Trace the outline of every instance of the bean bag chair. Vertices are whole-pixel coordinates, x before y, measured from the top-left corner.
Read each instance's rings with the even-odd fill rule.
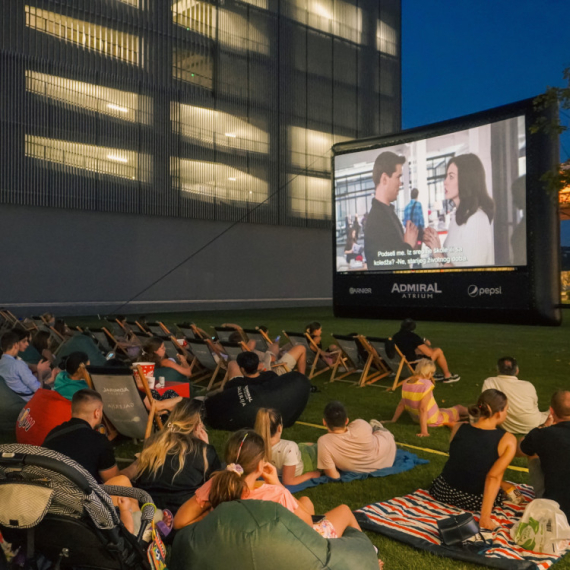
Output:
[[[14,436],[15,434],[16,422],[19,415],[26,402],[5,384],[4,378],[0,377],[0,434],[4,434]]]
[[[17,419],[16,428],[16,438],[18,443],[41,446],[48,433],[55,427],[71,419],[71,402],[56,392],[40,388],[36,392],[32,398],[25,405]]]
[[[63,357],[67,356],[74,352],[83,352],[87,354],[91,365],[94,366],[104,366],[107,361],[105,355],[103,355],[93,340],[93,339],[86,335],[80,334],[73,336],[65,341],[57,351],[57,359],[56,364],[59,366]]]
[[[371,542],[365,534],[349,527],[341,539],[325,539],[294,514],[279,504],[269,501],[246,500],[223,503],[201,521],[178,531],[173,543],[171,559],[169,565],[169,570],[218,570],[222,569],[245,570],[378,570],[378,558]]]
[[[262,407],[278,409],[282,413],[284,427],[291,427],[299,417],[305,408],[309,398],[311,385],[307,377],[298,372],[289,372],[258,384],[252,383],[246,386],[228,387],[223,391],[209,398],[205,402],[207,422],[212,428],[231,431],[243,428],[254,428],[257,410]]]

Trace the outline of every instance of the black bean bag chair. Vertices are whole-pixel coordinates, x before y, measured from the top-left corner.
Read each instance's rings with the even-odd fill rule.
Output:
[[[223,503],[199,522],[186,527],[178,531],[174,540],[169,568],[175,570],[378,570],[378,558],[370,539],[362,532],[349,527],[341,538],[325,539],[298,517],[279,504],[269,501],[244,500]]]
[[[11,435],[15,438],[15,434],[16,422],[21,411],[26,403],[25,401],[6,385],[4,380],[0,375],[0,434]]]
[[[208,398],[205,402],[206,414],[206,421],[214,429],[233,431],[244,428],[253,428],[258,408],[275,408],[281,412],[283,419],[284,427],[291,427],[300,416],[307,405],[310,393],[311,385],[307,377],[297,371],[279,375],[259,383],[254,380],[240,379],[237,386],[232,386],[232,380],[224,391]]]

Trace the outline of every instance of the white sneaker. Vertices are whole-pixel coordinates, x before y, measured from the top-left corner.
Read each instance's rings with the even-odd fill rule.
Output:
[[[388,431],[379,420],[373,419],[369,422],[373,429],[373,432],[381,430],[382,431]]]
[[[453,374],[447,378],[445,378],[443,379],[443,383],[447,383],[445,384],[457,382],[460,380],[460,376],[457,374]]]

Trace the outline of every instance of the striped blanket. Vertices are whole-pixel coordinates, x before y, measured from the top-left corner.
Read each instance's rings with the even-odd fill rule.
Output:
[[[437,521],[450,516],[460,514],[464,511],[437,501],[426,491],[421,489],[403,497],[398,497],[382,503],[371,504],[355,512],[359,522],[364,529],[382,534],[421,549],[426,550],[438,555],[475,563],[494,568],[500,568],[508,570],[546,570],[562,557],[535,553],[522,549],[510,539],[510,529],[516,520],[521,517],[526,506],[534,497],[533,489],[526,485],[517,485],[525,500],[521,505],[506,503],[501,507],[493,510],[494,519],[502,526],[492,534],[492,542],[478,549],[449,548],[441,543]],[[478,521],[480,513],[473,513]]]

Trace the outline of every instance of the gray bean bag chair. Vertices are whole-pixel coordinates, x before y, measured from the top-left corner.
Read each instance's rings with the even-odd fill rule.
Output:
[[[19,415],[26,402],[6,385],[4,380],[0,375],[0,434],[12,435],[15,442],[15,432],[16,422]]]
[[[63,357],[67,356],[74,352],[83,352],[87,354],[91,365],[94,366],[104,366],[107,362],[105,357],[92,339],[88,335],[78,334],[66,340],[57,351],[56,365],[59,365]]]
[[[243,500],[221,504],[201,521],[180,530],[175,537],[169,564],[169,570],[218,570],[222,569],[241,570],[378,570],[378,557],[372,544],[365,534],[352,528],[347,529],[343,537],[335,539],[325,539],[294,514],[279,504],[268,501]]]

